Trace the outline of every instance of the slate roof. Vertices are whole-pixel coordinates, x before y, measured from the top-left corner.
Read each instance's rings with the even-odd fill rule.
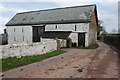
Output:
[[[18,13],[6,24],[6,26],[10,26],[25,25],[38,25],[43,24],[41,25],[50,24],[64,23],[79,22],[89,22],[91,18],[92,14],[92,13],[95,9],[96,5],[86,5],[84,6],[76,6],[72,7],[60,8],[52,9],[44,10],[32,11],[28,12]]]
[[[41,36],[43,38],[52,38],[55,39],[53,38],[63,39],[67,39],[71,33],[71,31],[48,31],[44,32]]]

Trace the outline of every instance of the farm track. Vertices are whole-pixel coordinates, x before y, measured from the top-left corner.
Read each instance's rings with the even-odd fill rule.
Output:
[[[107,45],[101,42],[98,42],[99,46],[99,48],[95,49],[88,49],[90,50],[83,49],[61,49],[67,51],[67,53],[62,54],[45,60],[38,62],[25,66],[11,70],[4,72],[3,71],[4,78],[118,78],[118,56],[114,50],[112,49]]]

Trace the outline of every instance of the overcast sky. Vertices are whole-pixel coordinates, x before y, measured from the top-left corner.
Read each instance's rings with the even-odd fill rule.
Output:
[[[0,15],[1,13],[0,18],[0,33],[2,33],[4,28],[5,28],[5,25],[16,13],[21,12],[32,11],[37,10],[41,10],[55,8],[65,7],[76,6],[86,5],[95,4],[97,5],[98,19],[103,21],[104,23],[103,25],[107,31],[107,32],[111,33],[110,32],[115,29],[118,30],[118,0],[55,0],[57,1],[53,0],[38,0],[40,1],[36,0],[22,0],[18,1],[12,0],[5,0],[0,3]]]

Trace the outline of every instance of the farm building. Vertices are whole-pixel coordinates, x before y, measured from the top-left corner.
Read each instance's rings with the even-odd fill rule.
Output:
[[[96,5],[85,5],[83,6],[77,6],[71,7],[59,8],[44,10],[32,11],[28,12],[18,13],[6,24],[7,28],[6,27],[8,38],[8,44],[26,43],[40,42],[43,41],[51,39],[57,39],[61,40],[62,41],[60,42],[65,44],[61,47],[66,47],[66,41],[67,39],[71,39],[73,44],[76,43],[77,46],[88,46],[96,43],[97,35],[97,24],[98,26],[97,10]]]

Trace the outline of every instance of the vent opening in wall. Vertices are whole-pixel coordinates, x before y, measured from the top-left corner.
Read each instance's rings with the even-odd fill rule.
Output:
[[[23,33],[23,29],[22,27],[22,31]]]
[[[76,24],[75,26],[75,32],[76,30]]]
[[[56,24],[56,28],[57,30],[57,26]]]
[[[15,29],[14,27],[14,31],[15,33]]]

